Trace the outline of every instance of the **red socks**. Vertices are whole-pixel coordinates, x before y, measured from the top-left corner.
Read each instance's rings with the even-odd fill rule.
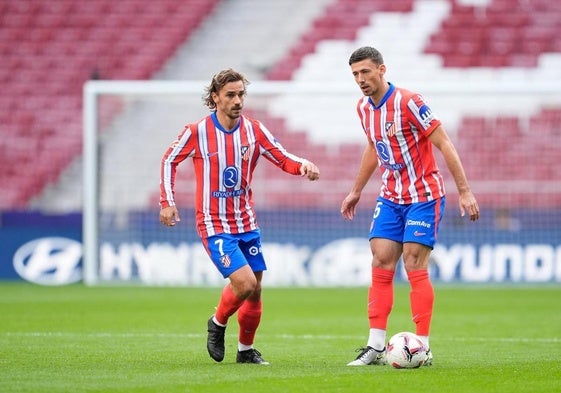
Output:
[[[223,290],[215,315],[217,321],[222,325],[226,325],[230,316],[238,311],[238,321],[240,326],[239,337],[239,342],[245,345],[251,345],[253,344],[256,331],[260,323],[262,312],[262,301],[255,302],[239,299],[231,290],[230,285],[226,285]]]
[[[223,290],[215,315],[217,321],[222,325],[226,325],[230,316],[234,314],[243,304],[244,300],[238,298],[232,291],[230,285],[226,285]]]
[[[253,344],[256,331],[260,323],[262,312],[262,301],[254,302],[246,300],[238,311],[238,320],[240,328],[239,331],[239,343],[246,345],[251,345]]]
[[[368,298],[368,315],[370,328],[386,330],[389,316],[393,306],[393,286],[394,272],[378,268],[372,268],[372,284],[369,289]],[[416,324],[416,334],[422,336],[429,336],[434,300],[434,290],[430,280],[428,270],[418,270],[407,273],[411,288],[410,297],[410,302],[413,322]]]
[[[372,268],[372,283],[368,295],[368,315],[370,327],[383,330],[386,330],[388,319],[393,306],[393,284],[394,272],[392,271],[379,268]]]
[[[434,300],[434,290],[427,270],[416,270],[408,273],[408,278],[411,287],[410,298],[411,309],[413,322],[416,324],[416,334],[422,336],[429,336],[430,326],[432,316]]]

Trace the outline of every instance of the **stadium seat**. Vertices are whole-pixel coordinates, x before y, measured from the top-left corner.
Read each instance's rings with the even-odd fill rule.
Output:
[[[322,40],[335,39],[354,40],[360,28],[368,24],[371,14],[377,11],[398,12],[408,12],[412,10],[414,0],[385,0],[376,2],[365,0],[337,0],[326,8],[325,13],[312,23],[309,30],[302,35],[299,43],[295,45],[291,51],[267,72],[266,78],[270,80],[290,80],[294,72],[299,66],[304,56],[314,51],[318,42]]]
[[[0,96],[0,107],[2,168],[10,168],[0,173],[0,183],[13,182],[19,170],[36,175],[37,181],[23,180],[21,193],[10,192],[0,199],[0,208],[13,207],[7,201],[23,206],[47,183],[56,179],[60,172],[81,150],[81,91],[83,83],[91,78],[112,79],[146,79],[152,77],[219,1],[193,0],[178,1],[174,0],[97,0],[78,2],[65,0],[37,1],[0,2],[0,11],[3,16],[0,32],[0,54],[3,66],[0,70],[0,86],[10,94]],[[461,73],[465,68],[493,69],[535,69],[544,54],[561,51],[560,3],[549,0],[490,0],[475,6],[463,1],[449,0],[449,15],[425,44],[424,53],[443,61],[438,64]],[[561,134],[561,109],[553,107],[539,111],[523,124],[518,117],[500,115],[463,117],[453,137],[462,156],[468,156],[465,165],[471,179],[478,181],[496,180],[500,176],[513,180],[534,176],[544,180],[560,178],[558,166],[545,157],[558,156],[555,144],[539,142],[534,133],[558,138]],[[367,26],[379,12],[410,13],[415,9],[416,0],[334,0],[300,37],[299,41],[267,71],[266,78],[270,80],[289,80],[309,56],[333,40],[354,41],[360,29]],[[322,179],[332,182],[349,177],[350,168],[357,166],[363,144],[351,144],[333,148],[314,144],[303,129],[285,131],[285,121],[264,114],[257,114],[275,133],[286,147],[316,161],[322,170]],[[40,171],[27,167],[13,167],[6,158],[23,159],[20,144],[37,150],[44,160],[53,163]],[[100,119],[102,125],[107,125],[122,106],[118,99],[105,98],[101,104]],[[320,196],[303,191],[302,200],[318,204]],[[512,147],[497,159],[497,151],[503,150],[505,136]],[[482,203],[495,203],[502,195],[484,196]],[[262,173],[277,172],[276,168],[266,163]],[[41,142],[41,148],[33,142],[26,145],[20,137]],[[179,194],[192,199],[192,193],[186,191]]]
[[[115,79],[146,79],[156,72],[215,6],[219,0],[188,0],[180,2],[168,0],[149,2],[142,0],[101,0],[78,2],[62,0],[40,1],[22,1],[1,2],[2,24],[0,31],[0,54],[3,66],[0,72],[0,88],[10,94],[1,96],[0,118],[10,120],[2,123],[0,134],[2,145],[13,146],[14,135],[29,137],[22,145],[32,147],[33,141],[42,140],[42,147],[27,150],[27,155],[41,152],[43,161],[51,163],[37,171],[19,166],[13,167],[25,181],[21,193],[14,192],[0,200],[0,208],[22,207],[50,181],[54,180],[71,160],[82,151],[81,110],[82,84],[90,78]],[[0,186],[14,180],[4,169],[0,174]],[[105,123],[115,110],[106,110],[102,114]],[[16,154],[17,148],[9,154]]]
[[[521,2],[510,0],[491,0],[488,4],[480,7],[462,5],[455,1],[452,4],[450,16],[442,23],[440,28],[431,38],[425,49],[425,53],[436,53],[443,57],[443,64],[448,67],[520,67],[531,68],[537,66],[539,55],[551,51],[560,51],[553,45],[561,30],[561,25],[550,16],[544,24],[538,14],[545,15],[548,11],[559,20],[559,10],[556,2],[539,2],[533,1]],[[468,51],[473,57],[471,61],[462,57]],[[471,45],[466,44],[471,41]]]
[[[561,44],[557,38],[561,31],[561,14],[557,5],[547,1],[492,0],[476,5],[454,0],[450,2],[449,14],[426,43],[424,53],[441,56],[444,68],[466,69],[475,68],[494,76],[495,71],[510,68],[514,70],[535,69],[542,54],[561,51]],[[530,127],[519,119],[525,115],[468,116],[461,119],[457,132],[452,135],[462,156],[467,157],[465,165],[471,179],[475,182],[526,179],[537,176],[543,180],[555,175],[548,166],[552,164],[531,158],[543,150],[545,156],[555,156],[551,146],[544,147],[528,140],[527,134],[538,128],[541,134],[561,133],[561,121],[553,108],[550,116],[541,111]],[[271,68],[268,79],[289,79],[296,75],[293,70],[303,65],[300,59],[312,52],[320,52],[323,47],[318,42],[337,39],[353,41],[355,37],[350,33],[347,38],[337,36],[338,31],[348,26],[345,20],[358,21],[357,25],[366,24],[376,11],[411,12],[414,2],[397,2],[349,0],[333,2],[326,10],[325,14],[316,20],[287,55]],[[323,173],[329,179],[348,175],[349,169],[345,172],[339,169],[343,166],[347,168],[357,165],[356,156],[361,154],[361,145],[339,149],[338,155],[327,150],[323,157],[317,157]],[[499,202],[505,195],[485,193],[480,203],[491,207]],[[512,196],[512,204],[528,203],[526,196]],[[330,161],[335,158],[342,164],[338,167],[333,166]],[[446,170],[443,171],[449,185],[453,182]],[[504,153],[504,140],[508,141],[509,149]],[[348,155],[344,152],[347,148],[354,152]]]

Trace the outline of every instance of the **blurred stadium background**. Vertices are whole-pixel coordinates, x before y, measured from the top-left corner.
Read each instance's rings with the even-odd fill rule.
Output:
[[[79,281],[84,201],[83,152],[83,87],[87,81],[206,81],[221,68],[232,67],[244,72],[251,81],[246,113],[261,119],[290,151],[315,161],[323,172],[321,182],[313,185],[284,174],[265,161],[258,169],[254,189],[271,272],[270,285],[367,285],[369,278],[367,233],[378,182],[372,180],[361,202],[362,211],[353,224],[341,220],[339,205],[354,178],[365,141],[353,108],[361,93],[355,86],[346,61],[356,47],[370,44],[381,50],[388,66],[388,80],[426,95],[454,141],[484,214],[476,225],[458,217],[453,180],[441,163],[449,194],[446,216],[432,266],[435,278],[447,282],[561,282],[561,77],[561,3],[548,0],[125,0],[0,0],[0,161],[0,236],[0,279],[20,278],[48,285]],[[200,248],[192,226],[192,175],[188,163],[179,168],[178,202],[184,212],[181,228],[160,228],[157,218],[158,166],[162,154],[184,125],[207,113],[200,99],[202,89],[180,96],[109,94],[99,96],[99,163],[97,206],[95,281],[138,281],[149,284],[212,285],[222,282]],[[319,86],[316,95],[285,94],[274,89],[276,82],[290,83],[296,93],[305,83]]]

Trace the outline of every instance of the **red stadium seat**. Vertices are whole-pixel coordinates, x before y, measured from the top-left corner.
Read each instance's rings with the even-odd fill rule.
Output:
[[[561,34],[560,14],[558,2],[550,2],[530,1],[520,2],[513,0],[491,0],[488,5],[478,7],[461,5],[457,1],[452,2],[451,14],[442,24],[439,31],[435,33],[425,48],[425,52],[442,56],[444,65],[448,67],[517,67],[532,68],[537,66],[539,55],[549,52],[561,52],[561,44],[556,44],[560,41],[554,38]],[[471,62],[461,56],[467,54],[474,55]]]
[[[16,178],[28,179],[20,184],[22,191],[0,199],[0,208],[21,207],[49,181],[54,180],[75,154],[81,154],[81,112],[82,84],[95,74],[104,79],[146,79],[156,72],[213,8],[219,0],[187,0],[180,2],[173,0],[148,1],[140,0],[96,0],[79,2],[63,0],[44,1],[10,1],[1,3],[2,25],[0,32],[0,54],[3,66],[0,72],[0,86],[5,93],[0,98],[0,118],[4,120],[0,132],[2,145],[13,146],[7,154],[18,154],[18,146],[37,147],[26,151],[27,156],[41,152],[43,162],[50,162],[39,171],[14,165],[12,170],[21,172]],[[9,171],[2,170],[0,174],[0,184],[5,184]],[[114,114],[114,111],[102,111],[102,120]],[[12,139],[14,135],[28,137],[24,142]],[[34,145],[35,141],[42,141],[41,149]],[[133,57],[137,62],[127,60]]]
[[[382,1],[356,0],[338,0],[326,7],[324,14],[319,17],[302,36],[298,44],[294,46],[286,56],[277,62],[266,74],[266,78],[270,80],[290,80],[294,72],[300,65],[303,57],[309,53],[314,52],[316,46],[319,41],[327,39],[337,39],[354,40],[359,29],[368,24],[371,14],[377,11],[398,12],[410,12],[413,7],[414,0],[386,0]]]
[[[472,181],[476,182],[480,180],[487,181],[497,180],[506,181],[512,181],[532,179],[550,182],[561,178],[561,170],[558,170],[557,160],[559,147],[548,134],[553,127],[558,132],[557,137],[561,136],[561,108],[548,108],[531,117],[528,125],[522,125],[518,117],[514,116],[480,117],[467,117],[463,119],[455,143],[462,157],[470,157],[464,160],[465,170]],[[522,207],[531,202],[532,206],[547,207],[553,207],[558,200],[549,196],[545,199],[535,199],[535,194],[525,194],[513,193],[508,195],[508,203],[513,207]],[[484,193],[479,200],[481,206],[496,206],[500,203],[504,203],[505,194],[490,194]]]

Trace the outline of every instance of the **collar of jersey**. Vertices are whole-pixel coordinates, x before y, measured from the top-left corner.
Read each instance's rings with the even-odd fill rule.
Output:
[[[232,133],[236,131],[239,127],[241,122],[241,117],[236,126],[230,130],[225,129],[219,122],[216,115],[216,112],[212,112],[211,117],[212,120],[216,128],[217,128],[223,132],[228,133]]]
[[[389,88],[388,90],[382,99],[379,105],[377,107],[374,103],[371,98],[370,96],[369,99],[368,99],[370,103],[374,108],[374,109],[378,109],[384,105],[385,103],[389,98],[395,89],[395,87],[392,83],[388,82]]]

